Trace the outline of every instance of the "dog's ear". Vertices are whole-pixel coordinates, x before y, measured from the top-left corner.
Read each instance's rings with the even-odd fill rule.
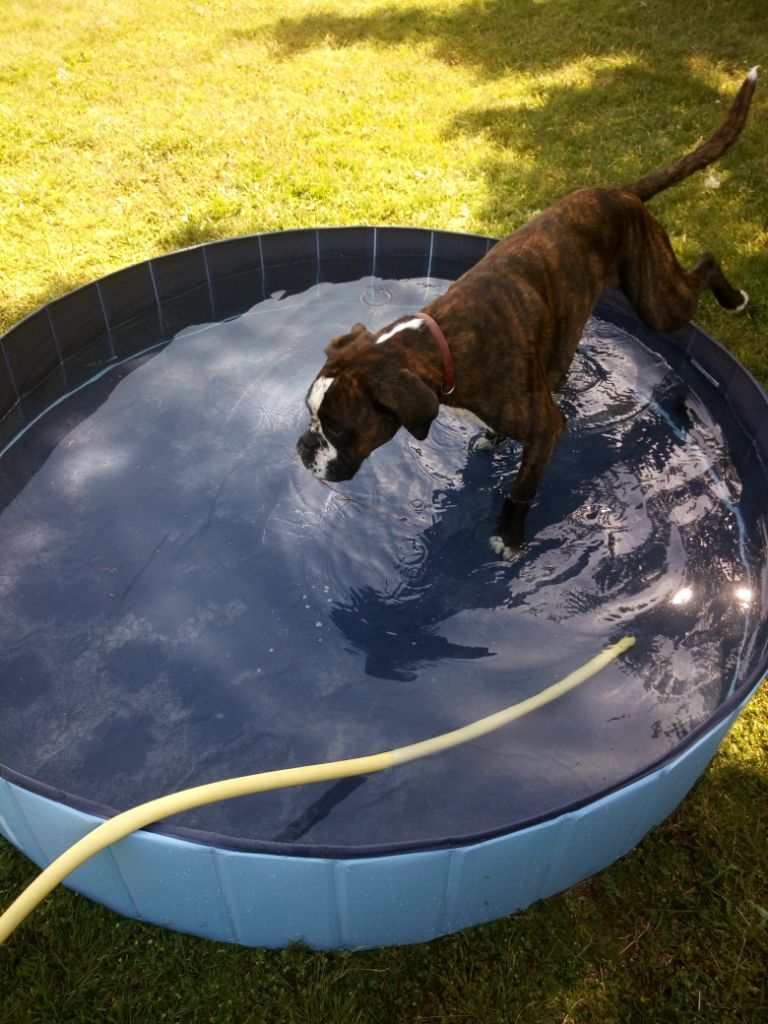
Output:
[[[418,440],[424,440],[439,409],[438,395],[417,376],[408,370],[400,370],[397,374],[384,376],[378,379],[373,389],[374,398],[385,408],[396,416],[402,425]]]
[[[330,355],[346,347],[358,338],[361,333],[367,333],[367,329],[362,323],[357,323],[352,327],[348,333],[337,337],[331,340],[325,351],[326,355]]]

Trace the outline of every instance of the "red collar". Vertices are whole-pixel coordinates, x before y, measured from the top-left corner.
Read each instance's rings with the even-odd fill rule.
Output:
[[[424,320],[438,345],[443,360],[443,381],[441,387],[441,393],[445,396],[449,396],[455,390],[455,377],[452,356],[448,343],[439,325],[430,315],[424,312],[417,312],[415,316]]]

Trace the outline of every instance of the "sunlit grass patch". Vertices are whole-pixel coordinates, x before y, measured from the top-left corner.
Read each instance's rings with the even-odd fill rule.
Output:
[[[182,0],[8,0],[2,5],[3,45],[0,49],[0,328],[76,285],[174,248],[245,233],[320,225],[391,224],[503,234],[576,186],[621,184],[679,156],[713,130],[749,66],[768,63],[766,0],[590,0]],[[768,697],[763,690],[748,708],[710,768],[677,813],[618,865],[562,895],[509,919],[419,947],[354,954],[249,951],[183,937],[124,920],[65,891],[56,893],[0,953],[0,1020],[52,1022],[211,1022],[217,1024],[460,1021],[590,1024],[692,1022],[752,1024],[765,1018],[768,892]],[[658,198],[653,205],[685,263],[710,248],[753,301],[742,318],[730,317],[705,296],[697,319],[768,385],[767,65],[744,136],[718,166]],[[5,906],[32,876],[31,866],[2,842],[0,849],[0,902]]]

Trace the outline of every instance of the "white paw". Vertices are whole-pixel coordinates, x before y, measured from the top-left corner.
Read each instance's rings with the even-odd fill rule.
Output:
[[[474,447],[475,451],[492,451],[495,447],[492,441],[486,436],[482,434],[474,443]]]
[[[519,551],[510,547],[506,544],[501,536],[495,535],[490,538],[490,546],[492,551],[498,556],[506,561],[511,562],[515,561],[519,556]]]
[[[734,314],[739,314],[745,310],[749,302],[749,295],[744,290],[740,290],[743,300],[740,305],[737,306],[732,309],[728,310],[729,313]]]

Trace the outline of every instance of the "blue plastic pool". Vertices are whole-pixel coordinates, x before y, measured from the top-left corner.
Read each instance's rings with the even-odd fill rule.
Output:
[[[327,488],[304,470],[293,451],[307,415],[302,400],[330,338],[358,319],[375,328],[422,305],[481,257],[493,241],[472,236],[401,229],[340,229],[255,236],[198,247],[126,269],[51,303],[4,335],[0,368],[0,665],[0,833],[42,866],[105,816],[163,793],[234,775],[373,753],[453,729],[541,690],[627,632],[637,636],[634,650],[573,694],[482,741],[378,775],[242,798],[197,809],[128,838],[75,872],[72,887],[127,915],[214,938],[269,947],[300,940],[324,949],[415,942],[513,912],[600,869],[634,846],[689,790],[765,673],[765,526],[766,398],[733,357],[693,325],[671,337],[648,332],[617,292],[602,297],[559,400],[570,422],[528,521],[529,545],[514,565],[496,560],[487,543],[496,507],[518,464],[514,444],[490,454],[474,450],[479,427],[445,409],[424,443],[402,432],[349,483]]]

